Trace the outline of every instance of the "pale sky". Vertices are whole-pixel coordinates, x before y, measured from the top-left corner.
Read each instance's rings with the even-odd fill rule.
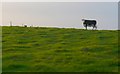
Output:
[[[89,19],[93,19],[97,20],[98,24],[97,22],[98,29],[118,29],[118,3],[116,2],[5,2],[3,3],[2,4],[2,25],[9,25],[9,22],[12,21],[14,26],[15,25],[28,24],[29,26],[34,25],[32,26],[56,27],[74,28],[84,28],[82,24],[81,18]]]
[[[2,0],[2,2],[119,2],[120,0]]]

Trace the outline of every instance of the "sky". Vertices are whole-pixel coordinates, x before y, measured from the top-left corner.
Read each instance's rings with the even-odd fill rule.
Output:
[[[72,2],[119,2],[119,0],[2,0],[2,2],[69,2],[67,1]]]
[[[0,22],[3,25],[9,25],[9,22],[12,21],[13,25],[17,25],[21,26],[23,24],[27,24],[28,26],[32,26],[49,27],[72,28],[84,28],[82,22],[83,17],[85,19],[93,19],[97,21],[98,30],[99,29],[118,29],[118,3],[116,2],[3,2],[2,5],[2,23]]]

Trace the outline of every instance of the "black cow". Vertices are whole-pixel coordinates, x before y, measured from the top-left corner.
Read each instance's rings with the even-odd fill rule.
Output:
[[[88,20],[82,19],[83,22],[84,20],[83,24],[87,31],[87,27],[93,27],[94,30],[94,28],[97,29],[96,23],[97,24],[96,20]]]
[[[24,25],[24,27],[27,27],[27,25]]]

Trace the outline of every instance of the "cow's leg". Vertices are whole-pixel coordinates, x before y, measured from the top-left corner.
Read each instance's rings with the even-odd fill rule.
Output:
[[[87,31],[87,27],[86,25],[86,29]]]
[[[97,31],[97,26],[95,26],[95,27]]]
[[[86,25],[86,31],[87,29],[87,23]]]
[[[96,30],[97,28],[95,24],[93,27],[93,30]]]
[[[94,25],[92,30],[94,30],[94,26],[95,27]]]
[[[95,25],[93,27],[95,31],[97,28],[97,26]]]
[[[86,29],[87,31],[87,24],[84,24],[84,26]]]

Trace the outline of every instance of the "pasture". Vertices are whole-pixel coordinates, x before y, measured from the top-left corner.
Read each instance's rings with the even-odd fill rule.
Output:
[[[3,26],[2,29],[2,58],[3,64],[2,62],[3,69],[2,67],[3,72],[118,72],[118,68],[120,65],[120,63],[118,63],[118,52],[119,54],[118,45],[118,31],[116,30],[88,30],[68,28],[67,29],[63,28],[58,28],[30,27],[7,27]]]

